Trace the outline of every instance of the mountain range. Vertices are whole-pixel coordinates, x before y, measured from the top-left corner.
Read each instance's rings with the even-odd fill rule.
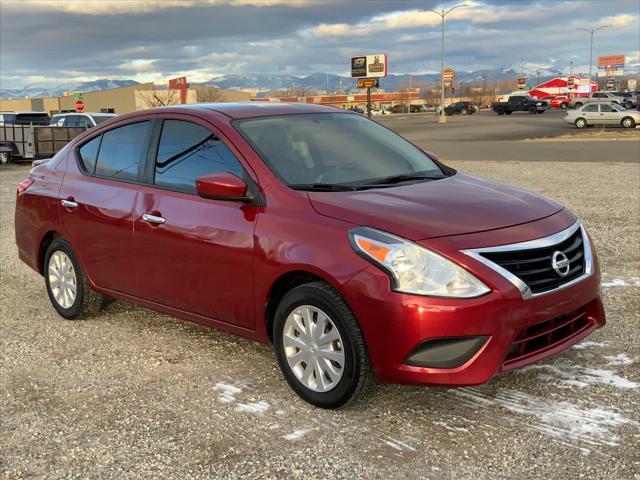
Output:
[[[314,73],[301,77],[290,75],[247,73],[245,74],[232,74],[216,76],[205,82],[197,83],[202,85],[230,89],[252,89],[262,91],[303,91],[311,93],[328,91],[335,92],[341,90],[348,93],[357,87],[355,78],[323,73]],[[129,86],[140,83],[133,80],[119,80],[101,79],[88,82],[63,84],[53,86],[29,85],[19,89],[0,89],[0,98],[31,98],[61,96],[67,91],[86,92]],[[479,83],[485,79],[488,85],[498,81],[514,80],[520,71],[510,66],[501,68],[478,70],[470,72],[456,71],[456,83],[467,82]],[[416,74],[391,74],[379,80],[380,88],[390,91],[408,87],[410,83],[414,87],[439,81],[440,73]],[[539,77],[541,83],[564,73],[557,69],[540,69],[528,67],[523,73],[530,79],[529,84],[537,83]]]

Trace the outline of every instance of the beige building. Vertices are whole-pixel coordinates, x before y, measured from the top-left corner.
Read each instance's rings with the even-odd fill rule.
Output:
[[[121,114],[133,111],[182,103],[180,90],[171,90],[164,88],[160,88],[152,83],[144,83],[131,86],[83,93],[84,111],[89,112],[105,112]],[[0,111],[43,111],[52,114],[62,112],[75,111],[76,95],[71,94],[60,97],[24,99],[0,99]],[[251,95],[247,92],[194,85],[186,90],[186,104],[217,102],[227,102],[250,101]]]

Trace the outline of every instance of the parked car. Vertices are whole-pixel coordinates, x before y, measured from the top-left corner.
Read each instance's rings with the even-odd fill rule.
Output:
[[[410,112],[413,113],[421,113],[429,111],[425,105],[410,105]]]
[[[116,117],[117,115],[114,113],[88,112],[77,112],[75,113],[70,113],[54,114],[51,118],[50,125],[55,126],[78,127],[92,128],[101,123]]]
[[[509,96],[507,102],[493,102],[491,105],[492,110],[496,112],[499,115],[507,114],[508,115],[516,111],[527,111],[531,114],[542,113],[548,109],[548,103],[542,100],[538,100],[532,97],[526,96]]]
[[[589,103],[596,102],[611,102],[619,104],[625,106],[630,106],[631,102],[627,101],[626,97],[618,96],[611,92],[592,92],[589,96],[581,97],[574,97],[569,103],[570,108],[578,108]]]
[[[467,115],[472,114],[478,111],[478,106],[471,102],[467,102],[463,101],[464,102],[457,102],[445,107],[444,111],[446,115],[451,115],[456,114]]]
[[[549,105],[549,107],[554,108],[559,108],[564,109],[568,108],[570,100],[569,96],[561,95],[552,96],[543,97],[538,100],[546,101]]]
[[[617,96],[625,98],[626,108],[630,109],[638,106],[638,94],[634,92],[612,92]]]
[[[598,102],[600,103],[591,103],[575,109],[567,111],[564,120],[567,123],[573,124],[580,129],[595,125],[603,125],[620,126],[624,128],[633,128],[640,123],[640,112],[636,111],[628,110],[618,104],[610,102],[611,103]]]
[[[384,115],[386,112],[384,110],[377,108],[372,108],[371,111],[371,115],[375,116]]]
[[[18,112],[0,112],[0,125],[48,125],[50,120],[49,115],[45,112],[20,111]]]
[[[323,408],[336,408],[359,396],[375,375],[382,381],[454,386],[481,384],[495,375],[545,359],[572,346],[605,324],[598,260],[584,225],[565,207],[539,194],[458,172],[386,128],[362,116],[322,105],[231,104],[179,106],[134,112],[84,132],[50,160],[35,166],[17,189],[14,230],[20,259],[42,275],[52,307],[64,318],[77,319],[98,312],[105,298],[120,299],[273,345],[280,368],[292,389],[306,401]]]

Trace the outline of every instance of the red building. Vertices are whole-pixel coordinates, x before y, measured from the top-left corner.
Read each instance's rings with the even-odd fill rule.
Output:
[[[528,92],[530,96],[537,98],[560,95],[568,95],[572,97],[577,96],[587,96],[589,93],[589,84],[580,85],[581,79],[579,76],[571,76],[569,77],[557,77],[551,80],[535,86]],[[597,82],[591,80],[591,92],[597,91]],[[568,87],[569,79],[573,79],[574,89],[569,89]],[[587,79],[582,79],[583,84]]]

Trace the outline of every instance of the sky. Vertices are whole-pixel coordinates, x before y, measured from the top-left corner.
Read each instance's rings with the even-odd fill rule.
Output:
[[[103,78],[163,82],[169,78],[186,75],[191,82],[202,82],[219,75],[242,73],[268,73],[304,76],[316,72],[348,75],[350,56],[388,52],[390,73],[433,73],[440,69],[440,16],[425,10],[447,8],[458,4],[428,0],[7,0],[0,0],[0,88],[22,88],[28,85],[54,85],[94,80]],[[594,60],[599,55],[626,55],[627,66],[640,70],[640,0],[467,0],[467,7],[455,9],[446,18],[446,64],[457,70],[472,71],[512,65],[518,70],[522,58],[528,70],[558,68],[567,71],[572,61],[574,72],[588,72],[589,33],[576,29],[610,25],[594,35]]]

